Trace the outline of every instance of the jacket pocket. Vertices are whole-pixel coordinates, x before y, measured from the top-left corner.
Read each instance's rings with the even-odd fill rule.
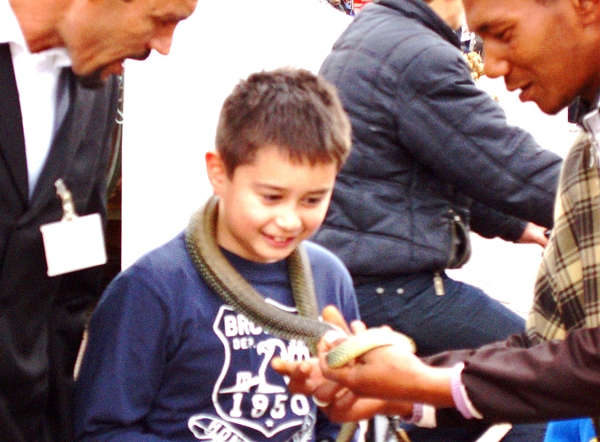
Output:
[[[459,215],[453,210],[449,211],[451,226],[451,252],[448,264],[448,268],[453,269],[462,267],[470,258],[471,254],[471,247],[469,231]]]

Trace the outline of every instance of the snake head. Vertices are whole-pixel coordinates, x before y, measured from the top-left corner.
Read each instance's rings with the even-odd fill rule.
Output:
[[[328,366],[332,368],[338,368],[348,364],[355,359],[365,354],[369,351],[379,347],[391,345],[400,346],[413,353],[416,353],[416,346],[413,340],[404,334],[384,328],[372,328],[357,334],[350,336],[334,348],[329,351],[326,358]]]

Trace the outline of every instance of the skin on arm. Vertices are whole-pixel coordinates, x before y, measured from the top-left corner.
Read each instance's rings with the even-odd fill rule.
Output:
[[[548,237],[546,236],[547,228],[543,227],[530,222],[526,226],[518,242],[521,243],[525,243],[538,244],[543,247],[547,246],[548,241]]]

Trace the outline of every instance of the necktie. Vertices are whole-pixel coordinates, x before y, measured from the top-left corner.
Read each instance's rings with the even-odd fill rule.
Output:
[[[69,84],[70,73],[68,68],[63,68],[59,76],[57,85],[55,118],[54,120],[53,133],[55,137],[68,111],[70,95]]]

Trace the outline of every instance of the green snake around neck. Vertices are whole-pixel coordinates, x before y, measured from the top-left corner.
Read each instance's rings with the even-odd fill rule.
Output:
[[[317,343],[321,336],[333,327],[318,320],[319,313],[310,264],[306,251],[301,243],[286,260],[294,302],[298,311],[298,315],[286,312],[266,302],[263,296],[244,278],[240,275],[223,254],[216,242],[216,230],[218,197],[211,197],[204,207],[192,215],[185,236],[187,250],[198,272],[209,286],[213,290],[227,303],[250,320],[272,334],[285,339],[301,339],[306,343],[313,354]]]

